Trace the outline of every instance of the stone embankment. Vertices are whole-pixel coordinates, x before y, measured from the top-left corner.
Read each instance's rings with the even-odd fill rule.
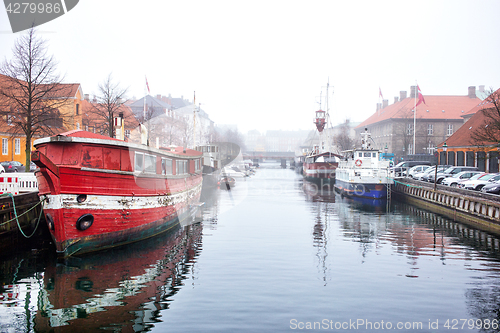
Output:
[[[451,219],[500,236],[500,196],[488,194],[440,185],[413,180],[408,178],[397,179],[393,187],[393,193],[392,197],[410,204],[419,207],[444,215]]]

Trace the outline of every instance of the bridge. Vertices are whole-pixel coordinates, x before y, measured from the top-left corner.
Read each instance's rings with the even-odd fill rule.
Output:
[[[278,160],[292,160],[296,157],[294,152],[273,152],[251,151],[247,151],[242,153],[244,159],[259,160],[269,159]]]

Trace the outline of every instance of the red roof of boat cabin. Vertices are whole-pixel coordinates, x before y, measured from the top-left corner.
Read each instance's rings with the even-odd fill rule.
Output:
[[[107,136],[82,130],[74,130],[62,133],[61,133],[55,136],[77,137],[86,138],[98,139],[109,140],[123,141],[118,139]]]
[[[179,155],[182,156],[201,156],[203,153],[199,151],[186,148],[184,152],[184,148],[181,146],[177,146],[179,147],[171,148],[160,147],[161,150],[169,151],[174,152]]]
[[[124,141],[114,138],[113,138],[99,134],[86,131],[82,130],[74,130],[58,134],[58,136],[74,137],[87,138],[95,139],[110,140],[114,140],[123,142]],[[168,148],[160,147],[161,150],[173,152],[177,155],[184,156],[201,156],[203,153],[199,151],[190,149],[185,149],[181,146],[173,148]]]

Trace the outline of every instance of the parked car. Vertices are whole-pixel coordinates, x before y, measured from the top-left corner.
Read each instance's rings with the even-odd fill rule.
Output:
[[[440,184],[444,178],[450,177],[460,172],[465,171],[478,171],[478,167],[464,166],[453,166],[448,168],[442,172],[439,172],[436,176],[436,183]],[[430,182],[435,182],[435,175],[431,173],[428,178],[429,183]]]
[[[452,187],[458,187],[458,183],[463,180],[467,180],[471,178],[473,176],[477,174],[481,174],[484,172],[478,171],[463,171],[456,174],[451,177],[445,178],[440,184]]]
[[[412,167],[408,170],[407,175],[409,177],[414,178],[414,174],[415,175],[423,172],[432,166],[429,165],[417,165]]]
[[[432,166],[424,172],[423,173],[414,175],[415,178],[413,179],[417,179],[423,181],[428,181],[428,177],[432,172],[432,174],[436,173],[436,165]],[[437,171],[438,173],[443,171],[449,167],[449,165],[438,165],[437,167]]]
[[[492,182],[500,181],[500,174],[498,173],[487,173],[475,180],[471,180],[463,182],[462,184],[462,188],[470,190],[480,191],[484,186]]]
[[[408,169],[414,166],[421,165],[431,165],[431,163],[427,161],[404,161],[399,163],[390,169],[391,174],[392,174],[396,177],[405,176]]]
[[[35,163],[31,161],[30,163],[30,167],[29,171],[32,172],[34,172],[35,171],[37,167]]]
[[[491,184],[487,184],[482,187],[481,192],[485,193],[494,194],[500,194],[500,182],[492,182]]]
[[[463,188],[464,185],[462,184],[468,181],[476,180],[485,175],[489,173],[483,172],[482,172],[470,177],[472,178],[462,180],[457,183],[457,187],[459,188]]]
[[[0,164],[0,174],[4,173],[5,171],[4,167]]]
[[[5,172],[25,172],[25,167],[22,163],[15,161],[8,161],[4,162],[1,162],[0,164],[2,165],[5,170]]]

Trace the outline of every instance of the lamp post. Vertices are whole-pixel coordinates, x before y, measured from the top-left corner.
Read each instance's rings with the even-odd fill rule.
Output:
[[[445,165],[447,165],[448,161],[447,160],[447,150],[448,146],[447,146],[446,142],[444,142],[443,147],[445,161]]]

